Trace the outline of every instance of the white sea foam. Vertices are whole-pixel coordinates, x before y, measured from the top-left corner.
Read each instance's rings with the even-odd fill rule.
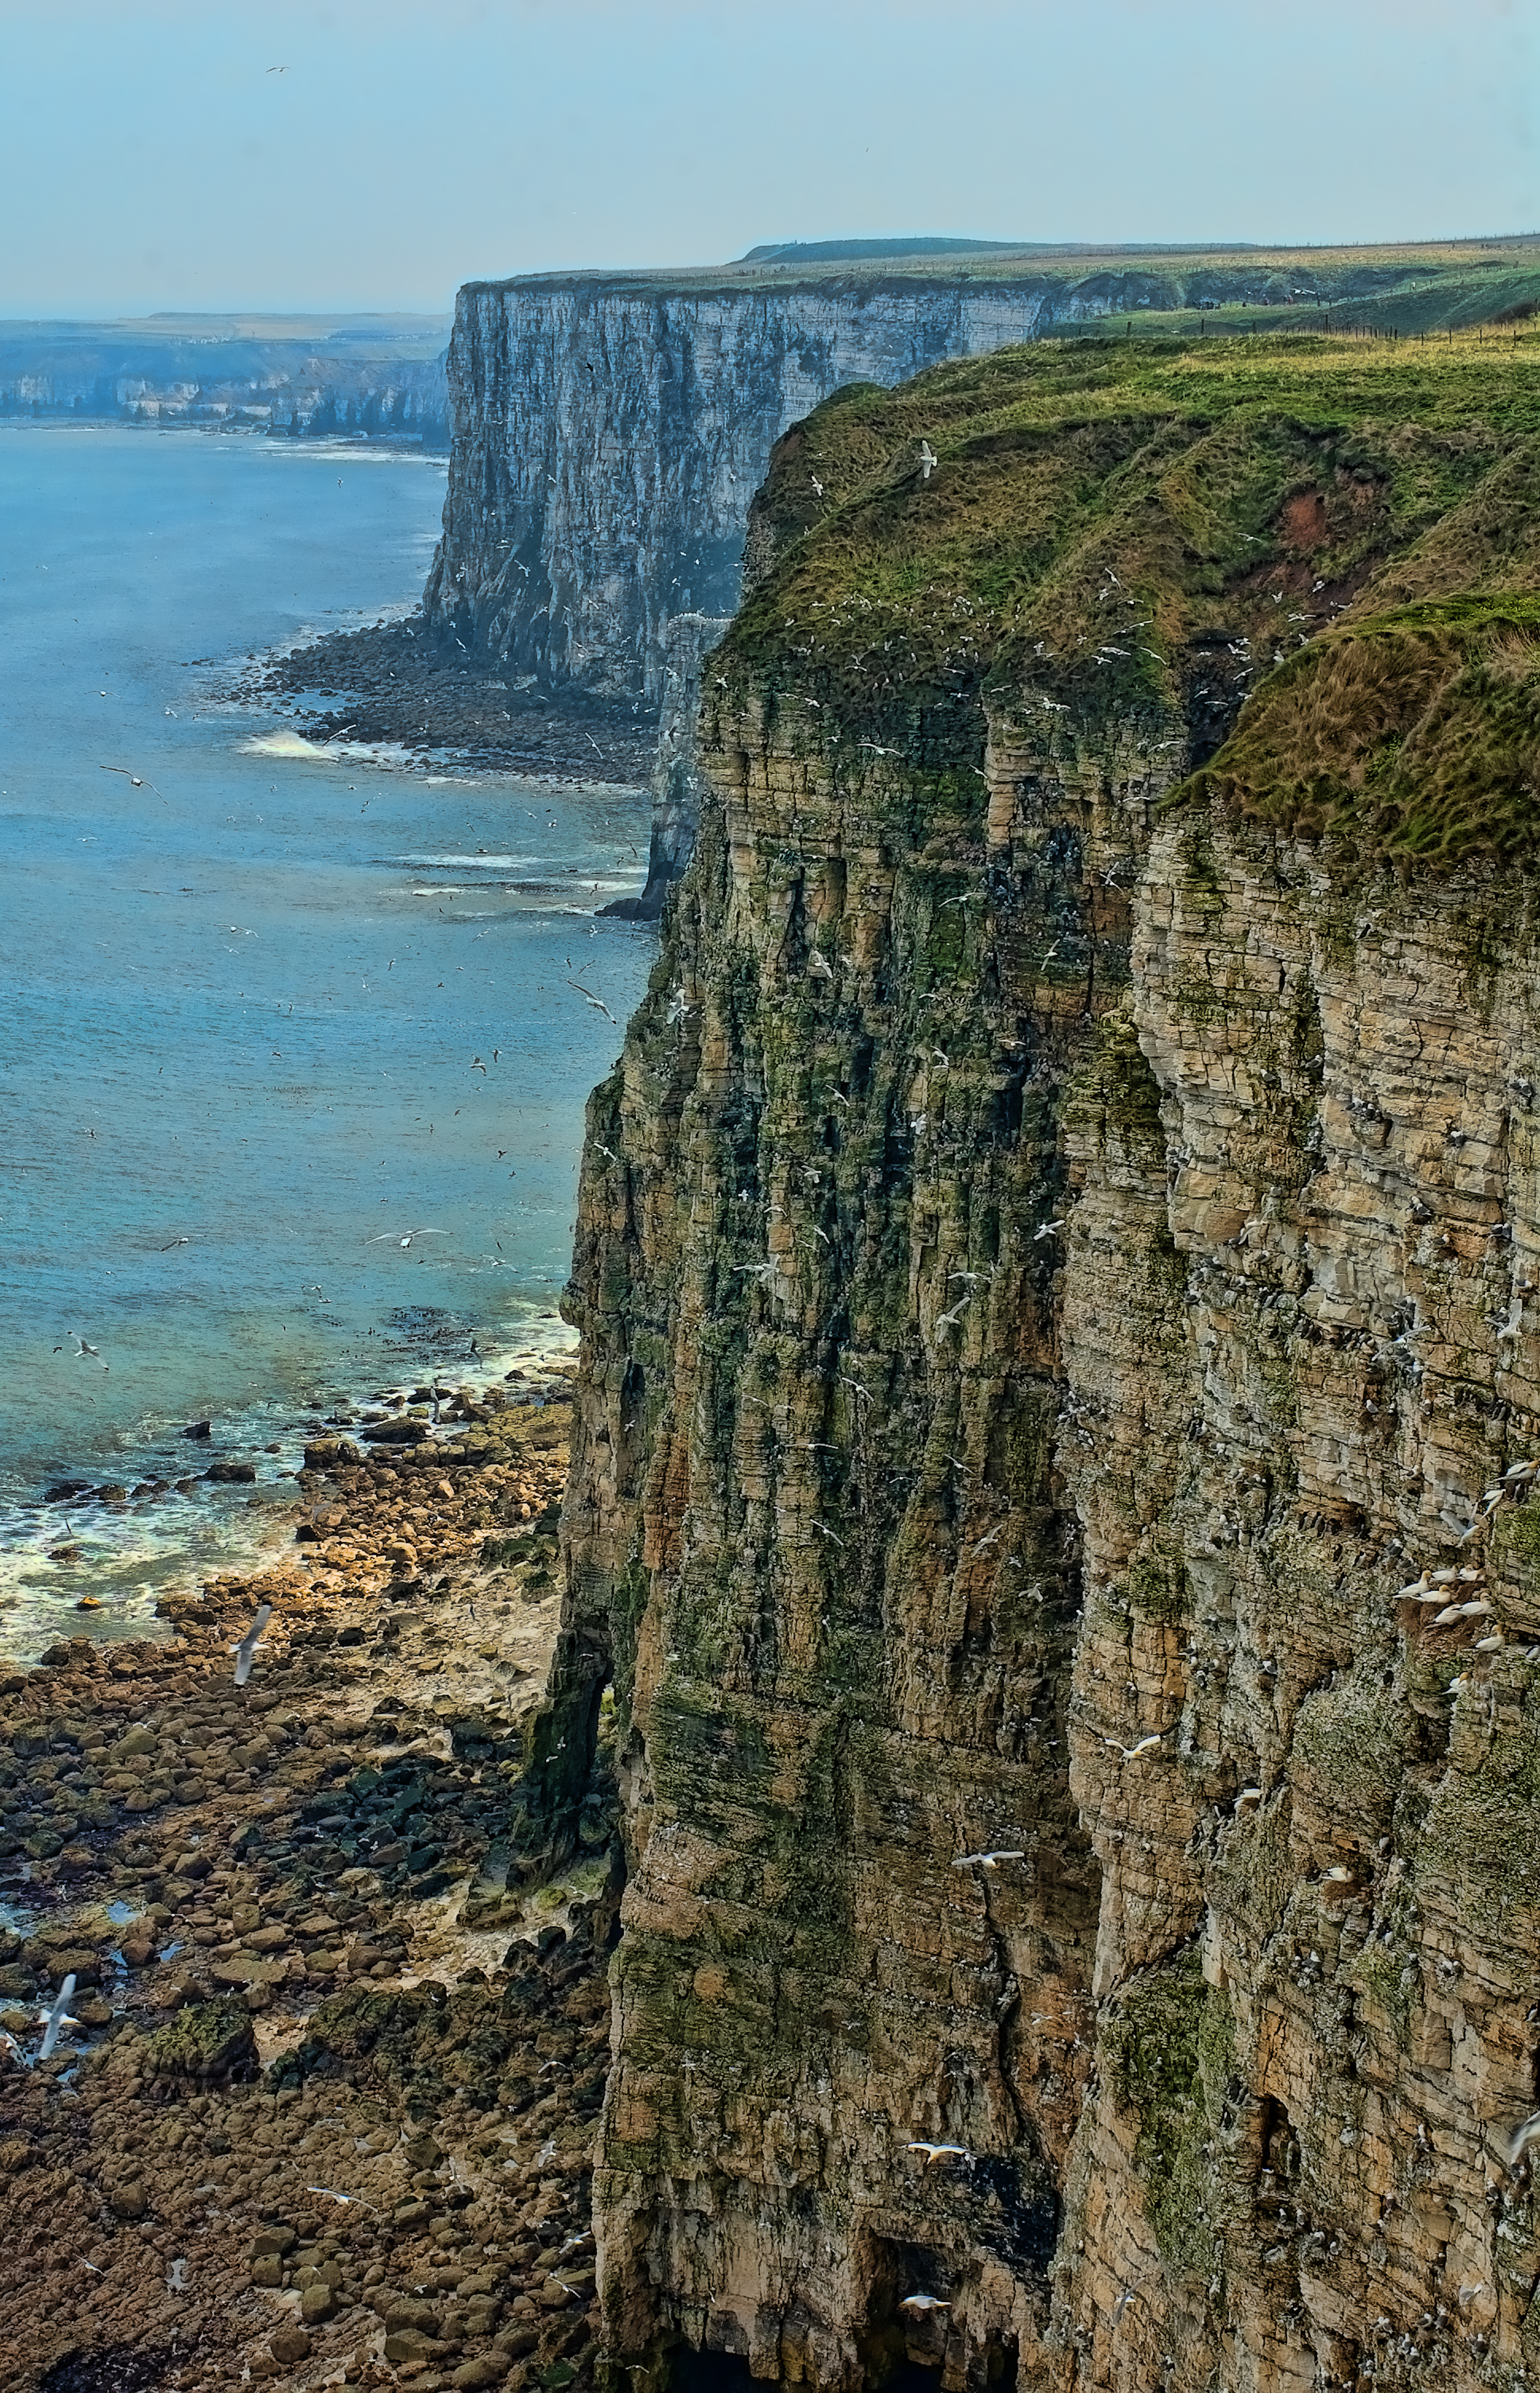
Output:
[[[322,742],[308,739],[297,732],[283,730],[257,735],[239,744],[239,752],[277,760],[359,766],[368,765],[386,769],[411,765],[414,761],[410,752],[398,742],[359,742],[343,739]]]
[[[413,853],[388,859],[392,864],[401,869],[424,870],[469,868],[490,870],[527,870],[538,867],[549,869],[550,857],[533,854],[521,855],[480,853],[474,855]]]
[[[320,763],[336,762],[334,750],[308,740],[295,733],[285,731],[260,735],[240,744],[238,752],[277,758]]]
[[[425,1385],[466,1390],[478,1398],[497,1389],[517,1402],[564,1392],[578,1356],[579,1332],[548,1309],[514,1301],[500,1337],[478,1354],[385,1382],[372,1378],[340,1398],[320,1396],[305,1420],[295,1420],[293,1404],[265,1403],[218,1422],[213,1445],[191,1444],[167,1459],[180,1440],[168,1429],[163,1432],[159,1458],[162,1472],[201,1473],[210,1457],[253,1456],[259,1467],[258,1486],[198,1484],[181,1492],[163,1483],[161,1491],[102,1503],[90,1494],[49,1504],[38,1500],[10,1505],[0,1526],[0,1649],[7,1661],[31,1663],[58,1637],[85,1635],[95,1641],[172,1634],[157,1616],[158,1600],[170,1589],[190,1589],[216,1571],[254,1569],[293,1554],[293,1521],[305,1439],[317,1432],[323,1405],[344,1435],[351,1433],[359,1412],[392,1396],[409,1398]]]

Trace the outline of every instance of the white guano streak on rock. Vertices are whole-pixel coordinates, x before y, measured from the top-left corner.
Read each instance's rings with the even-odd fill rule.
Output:
[[[1058,2297],[1088,2385],[1179,2344],[1175,2384],[1197,2385],[1220,2356],[1217,2311],[1179,2297],[1185,2269],[1223,2270],[1235,2382],[1351,2379],[1377,2316],[1429,2345],[1442,2282],[1476,2288],[1442,2340],[1449,2385],[1478,2383],[1481,2334],[1512,2361],[1535,2265],[1526,2206],[1497,2242],[1500,2138],[1533,2106],[1531,2008],[1540,1992],[1540,1884],[1528,1800],[1507,1791],[1534,1766],[1529,1639],[1540,1636],[1540,1590],[1521,1481],[1478,1536],[1506,1645],[1472,1654],[1470,1623],[1431,1630],[1429,1611],[1396,1597],[1419,1570],[1469,1560],[1455,1537],[1505,1465],[1540,1451],[1539,1327],[1500,1340],[1540,1250],[1536,1118],[1511,1075],[1535,1044],[1533,935],[1499,883],[1335,886],[1315,853],[1229,834],[1195,816],[1158,830],[1136,905],[1132,1007],[1119,1033],[1125,1086],[1145,1059],[1151,1104],[1131,1133],[1111,1063],[1068,1133],[1078,1185],[1064,1295],[1064,1363],[1079,1419],[1060,1448],[1085,1531],[1086,1614],[1076,1660],[1072,1783],[1104,1869],[1095,1984],[1104,2021],[1139,2007],[1195,1938],[1206,1981],[1197,2048],[1216,2057],[1142,2139],[1105,2068],[1071,2159],[1065,2241],[1091,2256],[1061,2275]],[[1167,1732],[1135,1780],[1102,1738]],[[1119,2320],[1116,2294],[1155,2267],[1158,2278]]]

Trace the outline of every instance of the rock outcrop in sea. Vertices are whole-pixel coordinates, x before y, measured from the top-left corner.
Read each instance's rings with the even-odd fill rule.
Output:
[[[1520,2386],[1540,2358],[1540,2235],[1522,2123],[1540,2107],[1540,1260],[1533,846],[1540,717],[1540,401],[1533,351],[1300,343],[1042,347],[836,395],[780,442],[754,517],[751,591],[702,691],[700,836],[619,1068],[592,1098],[569,1312],[583,1338],[555,1673],[524,1785],[526,1850],[573,1849],[604,1691],[612,1691],[627,1871],[594,2203],[605,2345],[640,2386],[700,2352],[726,2377],[855,2388],[912,2362],[947,2387]],[[490,376],[521,294],[467,294],[457,352]],[[546,598],[546,654],[582,667],[586,599]],[[492,642],[536,635],[505,576],[478,622]],[[638,655],[653,621],[595,571]],[[594,303],[594,337],[621,343],[620,303]],[[488,542],[519,503],[489,490]]]

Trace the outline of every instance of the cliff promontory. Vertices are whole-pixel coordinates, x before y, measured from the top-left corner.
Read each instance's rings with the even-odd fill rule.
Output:
[[[603,1689],[613,1688],[628,1863],[594,2214],[609,2351],[660,2381],[878,2384],[1106,2387],[1520,2386],[1540,2360],[1540,2241],[1523,2125],[1540,2106],[1540,1167],[1533,845],[1540,755],[1540,386],[1535,351],[1295,341],[1194,347],[1072,343],[941,367],[895,392],[842,392],[780,442],[754,520],[752,593],[703,678],[701,835],[618,1070],[592,1100],[570,1312],[584,1335],[580,1416],[563,1529],[564,1628],[530,1779],[529,1842],[574,1837]]]
[[[547,689],[569,685],[659,706],[670,676],[670,625],[677,616],[727,617],[737,607],[747,513],[777,438],[840,386],[864,381],[890,386],[941,360],[1116,320],[1145,329],[1164,321],[1185,336],[1208,323],[1246,330],[1336,320],[1424,331],[1532,305],[1540,286],[1533,242],[1371,251],[1024,251],[985,255],[821,258],[817,245],[671,275],[596,273],[469,283],[460,292],[448,362],[452,436],[443,535],[424,597],[430,628],[443,647]],[[823,475],[804,467],[803,499],[816,499]]]

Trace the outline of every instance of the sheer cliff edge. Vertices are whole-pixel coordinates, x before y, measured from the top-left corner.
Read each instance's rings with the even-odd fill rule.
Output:
[[[614,1688],[628,1865],[594,2209],[608,2350],[637,2382],[875,2385],[917,2365],[947,2387],[1520,2386],[1540,2359],[1540,2243],[1522,2124],[1540,2107],[1540,1134],[1533,844],[1540,713],[1540,347],[1298,341],[1048,345],[833,397],[779,443],[754,517],[755,587],[704,676],[700,843],[667,909],[653,984],[590,1111],[569,1312],[584,1344],[563,1543],[564,1628],[529,1772],[526,1844],[560,1853],[576,1832],[602,1690]]]

